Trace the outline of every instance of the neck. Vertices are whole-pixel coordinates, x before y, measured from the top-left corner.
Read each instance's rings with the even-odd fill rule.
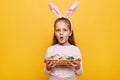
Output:
[[[58,43],[58,45],[67,46],[72,45],[68,42],[64,43]]]

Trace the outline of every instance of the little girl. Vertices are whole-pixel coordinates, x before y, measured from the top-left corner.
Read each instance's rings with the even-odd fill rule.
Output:
[[[61,55],[53,59],[58,59],[65,57],[63,58],[70,56],[71,56],[75,59],[80,59],[80,61],[72,62],[68,63],[71,65],[58,65],[52,61],[47,61],[46,60],[44,69],[45,73],[49,74],[49,80],[76,80],[76,75],[81,75],[83,71],[82,64],[82,59],[80,51],[80,49],[76,46],[75,45],[74,37],[73,32],[71,21],[68,18],[64,17],[61,17],[57,18],[54,24],[54,33],[53,42],[51,46],[49,47],[48,48],[46,54],[46,59],[48,59],[52,56],[58,54],[56,55]],[[56,10],[55,7],[54,10]]]

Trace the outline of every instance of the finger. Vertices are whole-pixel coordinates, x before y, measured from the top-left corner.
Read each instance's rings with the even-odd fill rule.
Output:
[[[81,59],[79,58],[74,61],[81,61]]]
[[[73,61],[76,63],[80,63],[80,59],[77,59]]]
[[[75,64],[72,62],[69,64],[73,67],[74,67],[78,64]]]
[[[72,64],[76,65],[78,63],[75,61],[71,61]]]
[[[52,68],[56,67],[56,64],[52,64],[51,66]]]
[[[50,67],[52,64],[52,62],[49,62],[48,66]]]
[[[79,59],[78,57],[78,61],[81,61],[80,57]]]
[[[46,64],[50,64],[50,61],[48,60],[47,59]]]

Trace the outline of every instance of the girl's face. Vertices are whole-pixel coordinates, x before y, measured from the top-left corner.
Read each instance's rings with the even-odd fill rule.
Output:
[[[71,37],[72,31],[70,31],[69,27],[65,21],[61,20],[57,22],[55,28],[55,35],[57,39],[59,44],[66,45],[70,43],[68,41],[69,37],[70,35]]]

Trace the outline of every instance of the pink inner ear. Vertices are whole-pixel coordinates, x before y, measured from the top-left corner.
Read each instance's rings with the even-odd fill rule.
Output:
[[[78,5],[78,2],[75,2],[68,10],[66,14],[67,17],[74,13]]]
[[[56,6],[51,2],[50,1],[49,6],[51,11],[59,17],[61,16],[60,12]]]

